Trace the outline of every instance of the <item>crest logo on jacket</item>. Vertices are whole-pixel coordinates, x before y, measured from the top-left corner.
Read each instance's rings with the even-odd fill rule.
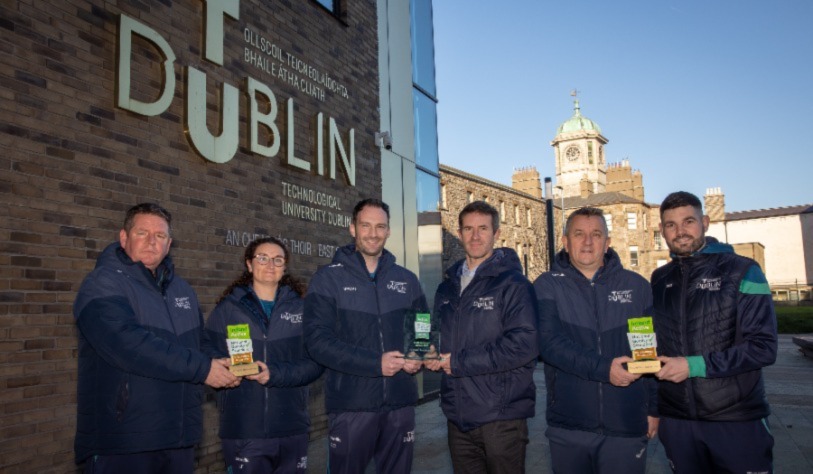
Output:
[[[494,297],[480,297],[473,301],[472,306],[479,309],[486,310],[494,310]]]
[[[288,321],[291,323],[295,324],[302,323],[302,313],[293,313],[285,312],[280,315],[280,319]]]
[[[175,307],[184,309],[188,310],[191,309],[191,302],[189,297],[176,297],[175,300]]]
[[[407,289],[407,284],[406,282],[402,282],[390,281],[387,286],[387,289],[394,291],[395,291],[401,294],[405,294]]]
[[[716,278],[702,278],[697,284],[696,289],[702,290],[713,291],[720,291],[721,287],[721,276]]]
[[[611,291],[608,297],[608,301],[612,302],[623,303],[632,303],[633,301],[632,295],[633,291],[631,290],[619,290],[617,291]]]

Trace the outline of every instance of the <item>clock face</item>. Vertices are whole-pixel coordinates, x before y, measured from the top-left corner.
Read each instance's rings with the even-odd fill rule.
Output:
[[[569,146],[565,151],[565,155],[568,160],[570,161],[574,161],[579,158],[580,154],[580,151],[578,147],[574,146]]]

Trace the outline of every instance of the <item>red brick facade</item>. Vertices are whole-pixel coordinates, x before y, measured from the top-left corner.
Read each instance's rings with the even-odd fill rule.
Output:
[[[373,140],[379,121],[376,3],[348,1],[340,20],[314,1],[241,0],[238,19],[223,16],[223,66],[205,60],[205,2],[200,0],[155,0],[112,2],[97,0],[21,0],[0,2],[0,332],[0,471],[67,472],[75,470],[72,449],[75,421],[77,336],[71,308],[77,289],[102,249],[117,237],[126,209],[141,201],[162,203],[174,216],[172,253],[180,274],[194,286],[207,314],[221,291],[241,270],[240,258],[245,240],[258,233],[284,237],[295,246],[291,272],[306,277],[329,260],[332,246],[347,244],[346,220],[358,198],[381,195],[380,154]],[[157,116],[144,116],[116,105],[119,20],[121,13],[158,33],[173,50],[175,85],[170,106]],[[207,128],[220,134],[221,86],[226,83],[238,89],[239,143],[232,159],[221,164],[204,159],[185,133],[189,67],[206,73]],[[247,81],[248,76],[266,85],[276,96],[280,149],[269,158],[250,151]],[[144,38],[133,36],[131,96],[144,102],[156,101],[164,86],[160,51]],[[199,452],[199,471],[221,471],[216,413],[210,396],[206,406],[206,435]],[[350,186],[340,157],[336,156],[336,179],[330,179],[330,118],[334,122],[346,154],[350,153],[350,129],[354,132],[355,186]],[[310,173],[288,164],[287,99],[294,99],[294,156],[312,164]],[[315,171],[318,117],[323,116],[324,176]],[[311,403],[317,430],[325,427],[321,403]],[[254,63],[245,59],[262,52],[271,43],[275,52]],[[272,132],[261,126],[261,139],[269,143]],[[311,397],[319,398],[322,385],[316,384]],[[261,113],[269,108],[268,101],[259,100]]]

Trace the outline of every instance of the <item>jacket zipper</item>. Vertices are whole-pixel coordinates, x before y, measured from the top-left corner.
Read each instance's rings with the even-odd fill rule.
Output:
[[[172,311],[171,306],[168,301],[166,293],[163,288],[156,285],[162,297],[172,329],[176,339],[178,339],[177,329],[176,329],[172,315]],[[180,433],[180,437],[178,445],[180,446],[184,444],[185,434],[185,417],[182,414],[179,429]],[[181,395],[179,398],[180,409],[181,413],[184,413],[183,406],[184,408],[184,401],[186,397],[186,383],[181,383]]]
[[[594,315],[597,326],[597,352],[600,357],[602,354],[602,346],[601,333],[602,329],[601,324],[601,319],[598,314],[597,288],[594,281],[590,281],[590,286],[592,291]],[[603,382],[597,382],[598,389],[599,433],[603,433],[604,429],[603,416]]]
[[[377,289],[378,270],[377,268],[375,277],[370,279],[370,283],[372,284],[376,302],[379,337],[380,348],[383,356],[385,351],[384,344],[383,325],[379,297]],[[387,397],[387,376],[382,376],[382,408],[386,405]]]
[[[474,276],[465,289],[462,289],[462,284],[459,279],[455,280],[457,284],[454,289],[458,299],[454,314],[454,345],[451,347],[456,347],[460,337],[459,333],[461,325],[461,311],[463,307],[463,293],[472,288],[473,284],[477,278],[476,272]],[[456,407],[462,407],[462,401],[457,397],[462,391],[458,385],[458,380],[450,376],[448,376],[450,380],[455,386],[456,399],[455,404]],[[458,409],[457,416],[458,426],[464,426],[460,409]]]
[[[679,313],[680,317],[679,322],[681,328],[682,348],[682,352],[688,356],[689,347],[688,340],[688,325],[686,322],[686,295],[688,292],[687,283],[688,285],[688,272],[683,259],[679,259],[679,269],[681,273],[681,283],[680,306]],[[697,410],[694,401],[693,388],[691,379],[687,378],[685,382],[687,393],[687,402],[691,419],[697,419]]]

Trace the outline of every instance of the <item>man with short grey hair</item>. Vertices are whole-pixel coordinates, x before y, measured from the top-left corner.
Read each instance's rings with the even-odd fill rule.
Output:
[[[563,237],[564,248],[556,255],[550,271],[541,275],[534,283],[539,306],[539,341],[541,356],[545,364],[546,385],[548,393],[546,415],[553,472],[604,473],[645,473],[647,439],[655,436],[658,426],[656,384],[654,379],[629,372],[623,365],[632,361],[627,335],[628,319],[650,315],[652,300],[649,284],[643,277],[622,267],[618,254],[611,248],[606,222],[600,208],[583,207],[569,214]]]

